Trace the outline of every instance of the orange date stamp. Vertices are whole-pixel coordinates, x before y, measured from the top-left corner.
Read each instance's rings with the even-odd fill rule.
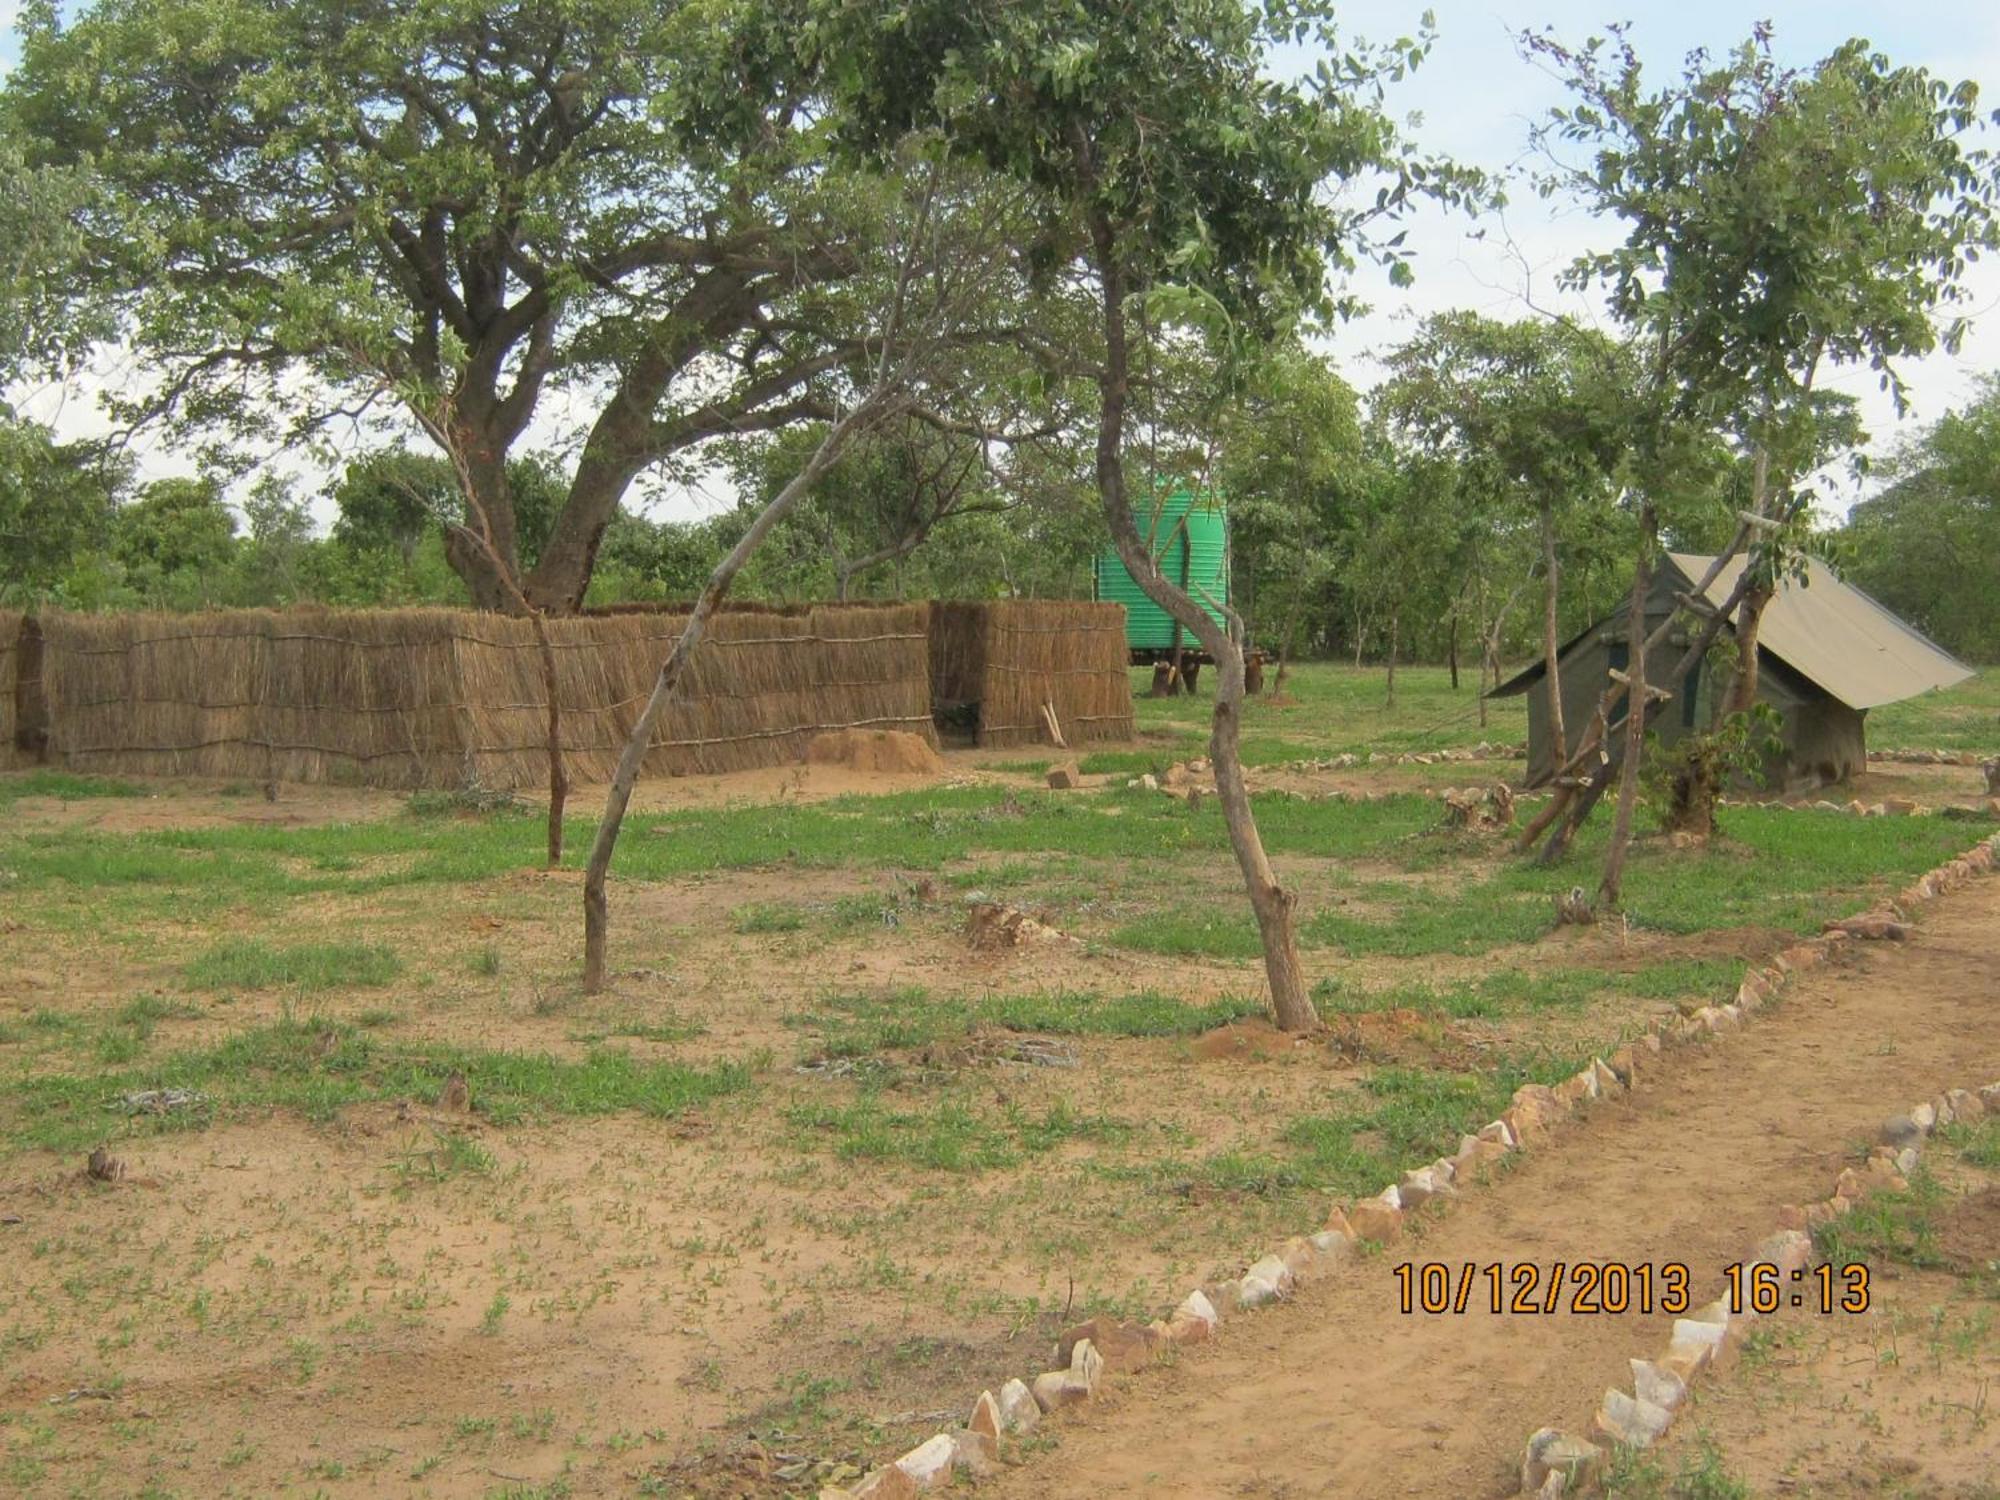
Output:
[[[1496,1315],[1685,1315],[1693,1305],[1691,1270],[1685,1263],[1558,1262],[1547,1264],[1403,1262],[1393,1268],[1400,1311],[1407,1315],[1463,1315],[1478,1311]],[[1725,1298],[1731,1314],[1773,1313],[1786,1308],[1815,1310],[1824,1314],[1867,1312],[1870,1298],[1869,1268],[1862,1263],[1826,1264],[1788,1271],[1767,1263],[1738,1263],[1724,1266]]]

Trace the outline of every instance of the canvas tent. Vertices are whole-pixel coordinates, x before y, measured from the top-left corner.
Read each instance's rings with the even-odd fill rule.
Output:
[[[1773,786],[1796,787],[1841,781],[1865,765],[1865,716],[1869,709],[1961,682],[1973,674],[1969,668],[1817,561],[1808,561],[1804,580],[1787,580],[1767,607],[1759,630],[1759,698],[1781,716],[1782,749],[1769,771]],[[1572,748],[1585,730],[1614,669],[1624,670],[1630,661],[1624,609],[1565,643],[1559,654],[1564,724]],[[1727,686],[1697,664],[1680,683],[1662,682],[1692,638],[1687,630],[1675,630],[1647,659],[1647,680],[1675,694],[1655,718],[1655,731],[1664,743],[1711,722],[1714,703]],[[1544,664],[1539,662],[1491,690],[1494,697],[1528,695],[1529,727],[1528,785],[1540,785],[1555,773]],[[1646,610],[1648,635],[1679,608],[1674,595],[1691,592],[1713,563],[1710,557],[1669,553],[1656,573]],[[1727,563],[1705,593],[1710,604],[1724,605],[1745,563],[1740,556]],[[1616,755],[1623,737],[1613,735],[1608,748]]]

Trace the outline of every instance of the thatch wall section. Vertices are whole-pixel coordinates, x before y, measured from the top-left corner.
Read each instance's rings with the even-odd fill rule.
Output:
[[[480,785],[503,788],[546,784],[546,694],[533,621],[449,610],[358,611],[302,609],[185,615],[45,615],[44,689],[50,713],[49,760],[78,771],[341,782],[397,787]],[[678,698],[664,717],[645,768],[654,774],[729,770],[794,761],[815,732],[840,727],[901,728],[932,738],[927,657],[927,605],[888,608],[825,606],[789,611],[727,611],[717,616]],[[651,610],[550,622],[569,775],[577,782],[606,780],[686,614]]]
[[[23,653],[21,641],[25,617],[20,611],[0,610],[0,769],[8,769],[24,763],[30,758],[17,743],[23,729],[19,688]]]
[[[1067,744],[1132,739],[1134,728],[1123,605],[1083,601],[1016,600],[937,608],[968,608],[978,613],[977,644],[967,649],[978,667],[978,745],[998,747],[1048,743],[1042,708],[1052,706]]]

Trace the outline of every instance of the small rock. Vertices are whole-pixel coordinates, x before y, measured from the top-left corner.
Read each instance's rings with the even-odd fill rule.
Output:
[[[1624,1091],[1624,1085],[1617,1072],[1601,1058],[1592,1063],[1592,1071],[1595,1077],[1599,1095],[1607,1097]]]
[[[919,1492],[942,1487],[950,1482],[956,1446],[948,1434],[938,1434],[898,1458],[892,1466],[903,1472],[915,1485]]]
[[[997,1448],[1003,1429],[1002,1415],[998,1400],[991,1391],[982,1391],[976,1401],[967,1422],[967,1431],[989,1437]]]
[[[1882,1124],[1878,1131],[1878,1139],[1885,1144],[1899,1149],[1920,1142],[1925,1134],[1924,1129],[1907,1113],[1891,1117]]]
[[[1679,1376],[1661,1366],[1645,1360],[1634,1358],[1628,1362],[1633,1376],[1635,1394],[1639,1399],[1670,1412],[1677,1410],[1687,1395],[1687,1385]]]
[[[1505,1120],[1494,1120],[1477,1132],[1477,1138],[1484,1142],[1496,1143],[1511,1150],[1518,1145],[1518,1138]]]
[[[1550,1474],[1560,1475],[1572,1489],[1581,1490],[1594,1482],[1601,1470],[1604,1456],[1602,1451],[1584,1439],[1568,1437],[1552,1427],[1538,1430],[1529,1440],[1521,1469],[1522,1489],[1531,1493],[1540,1491]]]
[[[1309,1237],[1308,1241],[1319,1257],[1319,1271],[1325,1272],[1350,1255],[1354,1242],[1352,1234],[1343,1235],[1332,1230],[1324,1230]]]
[[[951,1470],[979,1478],[990,1477],[999,1470],[999,1449],[997,1437],[968,1429],[948,1435],[952,1446]]]
[[[1048,788],[1058,790],[1074,790],[1082,785],[1080,774],[1075,764],[1071,763],[1053,767],[1047,772],[1046,781]]]
[[[1324,1231],[1333,1234],[1351,1242],[1357,1238],[1357,1234],[1344,1211],[1337,1205],[1330,1209]]]
[[[1138,1369],[1153,1359],[1155,1338],[1144,1325],[1120,1321],[1101,1314],[1064,1332],[1058,1343],[1056,1361],[1060,1367],[1071,1366],[1077,1345],[1085,1340],[1092,1343],[1108,1368],[1117,1371]]]
[[[1276,1256],[1266,1256],[1248,1269],[1241,1280],[1240,1302],[1243,1307],[1252,1308],[1282,1299],[1290,1295],[1294,1284],[1294,1276],[1283,1260]]]
[[[1942,1094],[1929,1101],[1937,1126],[1949,1125],[1957,1122],[1956,1114],[1951,1102],[1949,1095]]]
[[[1219,1324],[1220,1316],[1209,1298],[1202,1291],[1198,1290],[1189,1295],[1175,1312],[1169,1322],[1170,1331],[1177,1342],[1199,1342],[1211,1336]]]
[[[1069,1386],[1069,1371],[1047,1371],[1035,1377],[1031,1388],[1033,1397],[1041,1411],[1045,1413],[1051,1412],[1085,1398],[1071,1392]]]
[[[1592,1435],[1608,1446],[1644,1448],[1657,1441],[1671,1424],[1672,1412],[1611,1387],[1607,1391],[1591,1426]]]
[[[1027,1384],[1017,1378],[1008,1380],[1001,1388],[997,1400],[1000,1425],[1003,1432],[1024,1433],[1032,1430],[1040,1421],[1041,1409]]]
[[[1401,1228],[1403,1216],[1401,1208],[1391,1206],[1378,1198],[1365,1200],[1355,1204],[1346,1212],[1357,1238],[1376,1243],[1385,1243],[1394,1238]]]
[[[1906,1177],[1915,1170],[1919,1160],[1919,1152],[1915,1146],[1908,1146],[1897,1152],[1894,1159],[1898,1171]]]
[[[846,1493],[853,1500],[912,1500],[920,1493],[916,1484],[906,1472],[894,1463],[871,1473]]]
[[[1160,784],[1158,778],[1150,772],[1140,775],[1137,782],[1138,786],[1147,791],[1160,791]]]
[[[1909,1117],[1926,1136],[1936,1127],[1938,1122],[1935,1109],[1927,1102],[1913,1107],[1909,1113]]]
[[[1621,1084],[1628,1089],[1635,1086],[1638,1071],[1637,1049],[1628,1043],[1613,1051],[1607,1060],[1609,1066]]]

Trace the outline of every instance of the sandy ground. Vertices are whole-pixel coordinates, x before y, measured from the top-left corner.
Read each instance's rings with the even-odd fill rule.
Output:
[[[2000,1077],[2000,881],[1988,879],[1939,905],[1909,949],[1870,949],[1837,969],[1816,971],[1744,1034],[1699,1054],[1680,1053],[1633,1098],[1596,1105],[1591,1118],[1372,1263],[1307,1288],[1289,1308],[1232,1322],[1219,1342],[1114,1388],[1107,1398],[1059,1421],[1060,1447],[994,1486],[995,1496],[1093,1495],[1315,1497],[1498,1497],[1513,1494],[1522,1442],[1543,1424],[1582,1431],[1603,1389],[1624,1379],[1626,1361],[1664,1348],[1671,1321],[1664,1316],[1522,1316],[1401,1314],[1391,1267],[1401,1260],[1549,1265],[1583,1260],[1687,1264],[1703,1301],[1722,1290],[1721,1269],[1773,1229],[1776,1205],[1823,1196],[1849,1153],[1888,1112],[1950,1086],[1972,1086]],[[2000,1473],[2000,1432],[1989,1422],[1957,1444],[1924,1444],[1909,1460],[1930,1466],[1910,1494],[1962,1494],[1969,1477]],[[1894,1386],[1895,1372],[1879,1371],[1872,1387]]]
[[[369,1495],[632,1494],[714,1497],[798,1493],[774,1453],[874,1461],[937,1429],[980,1387],[1038,1366],[1069,1305],[1156,1312],[1189,1284],[1232,1271],[1301,1225],[1283,1204],[1172,1196],[1146,1174],[1161,1156],[1271,1149],[1273,1122],[1339,1100],[1372,1063],[1464,1064],[1526,1040],[1595,1047],[1660,1003],[1613,999],[1584,1010],[1415,1029],[1372,1016],[1302,1049],[1251,1023],[1198,1042],[1080,1039],[1074,1074],[945,1057],[893,1109],[959,1099],[980,1110],[1100,1112],[1131,1135],[965,1176],[836,1159],[794,1115],[849,1096],[844,1085],[793,1071],[813,1036],[790,1015],[835,986],[876,994],[921,984],[966,994],[1157,989],[1194,1001],[1242,991],[1247,965],[1069,945],[996,954],[969,952],[952,902],[912,903],[895,872],[765,869],[622,887],[616,912],[619,973],[601,1002],[569,996],[577,873],[524,870],[460,888],[351,903],[314,895],[286,911],[288,936],[329,928],[412,955],[405,981],[307,1002],[358,1025],[382,1010],[396,1037],[582,1056],[607,1035],[636,1056],[699,1062],[764,1054],[754,1089],[664,1122],[628,1115],[496,1127],[452,1121],[494,1158],[488,1172],[432,1181],[429,1101],[352,1108],[330,1123],[280,1115],[121,1144],[131,1175],[109,1186],[38,1153],[1,1169],[0,1494]],[[1994,884],[1944,903],[1913,953],[1868,954],[1739,1041],[1606,1117],[1427,1232],[1422,1258],[1681,1258],[1708,1274],[1759,1236],[1789,1181],[1830,1180],[1845,1120],[1971,1077],[1925,1076],[1949,1062],[1994,1077],[1993,1027],[1954,1058],[1950,1026],[1978,1035],[1972,998],[1994,991]],[[1133,1494],[1487,1494],[1533,1425],[1583,1421],[1609,1370],[1660,1341],[1636,1320],[1598,1320],[1572,1361],[1577,1322],[1389,1317],[1387,1267],[1235,1329],[1222,1349],[1142,1381],[1066,1430],[1062,1452],[1003,1482],[1005,1495],[1059,1494],[1084,1479]],[[180,919],[94,943],[1,941],[0,1021],[59,1006],[95,1023],[140,992],[184,997],[179,968],[214,924]],[[19,801],[22,821],[111,832],[228,824],[301,825],[399,815],[400,793],[164,785],[158,798]],[[1679,956],[1763,956],[1780,937],[1757,928],[1670,936],[1600,926],[1478,956],[1341,961],[1369,985],[1559,962],[1624,970]],[[929,780],[811,767],[647,783],[640,810],[881,794]],[[732,913],[805,895],[898,905],[898,928],[738,932]],[[206,1044],[278,1017],[286,996],[209,996],[161,1023],[160,1047]],[[1038,777],[981,768],[991,753],[958,751],[944,778],[1031,785]],[[1286,870],[1318,903],[1347,899],[1320,861],[1297,859]],[[1154,901],[1094,869],[1089,904]],[[701,1034],[655,1041],[617,1028],[699,1018]],[[1721,1085],[1753,1065],[1761,1125]],[[1185,878],[1234,891],[1234,871],[1221,854]],[[1093,1468],[1087,1449],[1101,1429],[1131,1464]],[[1480,767],[1412,767],[1410,780],[1470,782]],[[1757,1065],[1758,1048],[1796,1032],[1791,1050]],[[497,975],[471,965],[488,945],[506,955]],[[1113,1426],[1165,1401],[1153,1428]],[[1675,1092],[1712,1074],[1716,1097]],[[1959,953],[1956,976],[1922,968]]]

